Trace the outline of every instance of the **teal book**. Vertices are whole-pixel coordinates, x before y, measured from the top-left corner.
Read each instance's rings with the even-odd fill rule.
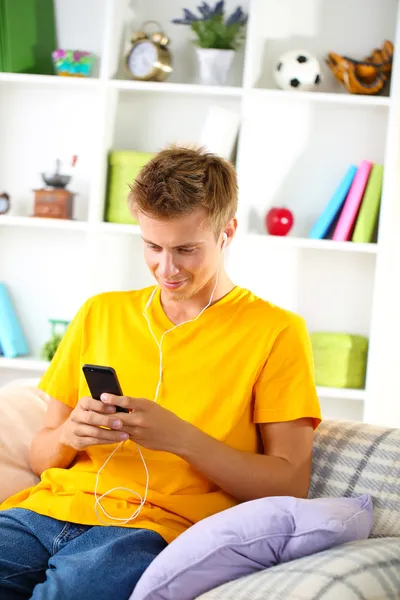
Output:
[[[11,298],[7,288],[4,283],[0,283],[0,345],[4,356],[8,358],[12,358],[29,354],[28,346],[19,321]]]
[[[354,165],[350,165],[346,172],[325,208],[311,230],[309,236],[312,239],[324,239],[343,205],[357,172],[357,167]]]

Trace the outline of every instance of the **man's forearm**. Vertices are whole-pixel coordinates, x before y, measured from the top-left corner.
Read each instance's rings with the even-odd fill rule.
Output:
[[[177,453],[200,472],[226,492],[240,500],[245,501],[263,497],[288,495],[298,497],[305,497],[308,492],[308,471],[300,467],[296,467],[284,458],[244,452],[235,449],[209,436],[193,426],[185,438],[184,447]]]
[[[68,468],[75,458],[78,452],[73,448],[63,443],[60,439],[63,425],[55,429],[44,429],[38,433],[32,442],[30,450],[30,461],[31,467],[34,473],[39,476],[46,470],[50,468]]]

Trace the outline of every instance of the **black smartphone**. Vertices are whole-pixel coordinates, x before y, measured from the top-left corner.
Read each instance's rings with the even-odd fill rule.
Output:
[[[85,377],[92,397],[95,399],[100,400],[101,393],[108,393],[119,396],[123,395],[115,370],[112,367],[89,364],[84,364],[82,368]],[[116,406],[116,411],[119,412],[129,413],[128,409]]]

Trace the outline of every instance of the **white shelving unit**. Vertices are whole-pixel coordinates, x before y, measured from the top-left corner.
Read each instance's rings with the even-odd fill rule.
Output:
[[[11,215],[0,217],[0,280],[8,284],[31,348],[32,357],[12,360],[0,357],[0,382],[16,377],[39,377],[48,365],[39,359],[41,347],[49,335],[48,318],[70,319],[86,297],[103,290],[138,288],[153,282],[142,260],[140,232],[137,226],[103,223],[109,149],[158,150],[170,142],[197,142],[210,106],[217,105],[236,111],[241,120],[236,162],[240,188],[239,233],[228,256],[228,268],[236,283],[250,288],[262,297],[304,315],[310,330],[344,331],[368,335],[370,342],[366,390],[317,388],[325,417],[364,419],[371,422],[400,425],[400,403],[396,402],[397,385],[400,290],[395,273],[400,258],[399,164],[399,60],[395,57],[389,96],[355,96],[343,92],[322,61],[330,50],[362,58],[387,38],[400,45],[398,0],[338,0],[332,4],[324,0],[247,0],[241,4],[250,14],[245,47],[237,53],[226,87],[202,86],[196,82],[195,59],[189,28],[171,24],[171,19],[181,15],[180,0],[55,0],[59,47],[87,49],[99,56],[96,76],[88,80],[53,76],[0,73],[0,187],[12,195]],[[308,239],[308,233],[349,164],[365,158],[386,165],[378,244],[358,244]],[[157,19],[171,39],[175,68],[168,82],[131,82],[123,72],[123,47],[129,33],[147,19]],[[41,186],[40,175],[61,153],[80,156],[71,188],[77,195],[74,221],[67,222],[31,218],[34,188]],[[285,92],[275,89],[270,72],[281,52],[295,47],[308,49],[321,59],[325,77],[320,92]],[[286,205],[295,213],[295,228],[288,238],[274,238],[265,234],[264,219],[270,205]],[[235,0],[226,1],[228,9],[236,8]],[[189,0],[187,7],[195,9],[196,1]]]

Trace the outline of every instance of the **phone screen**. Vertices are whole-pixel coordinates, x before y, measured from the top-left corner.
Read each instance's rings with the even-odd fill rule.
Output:
[[[102,393],[108,393],[119,396],[123,395],[118,379],[115,372],[111,367],[107,367],[95,365],[84,365],[82,368],[91,394],[93,398],[99,400]],[[116,407],[117,412],[129,412],[129,410],[121,407]]]

